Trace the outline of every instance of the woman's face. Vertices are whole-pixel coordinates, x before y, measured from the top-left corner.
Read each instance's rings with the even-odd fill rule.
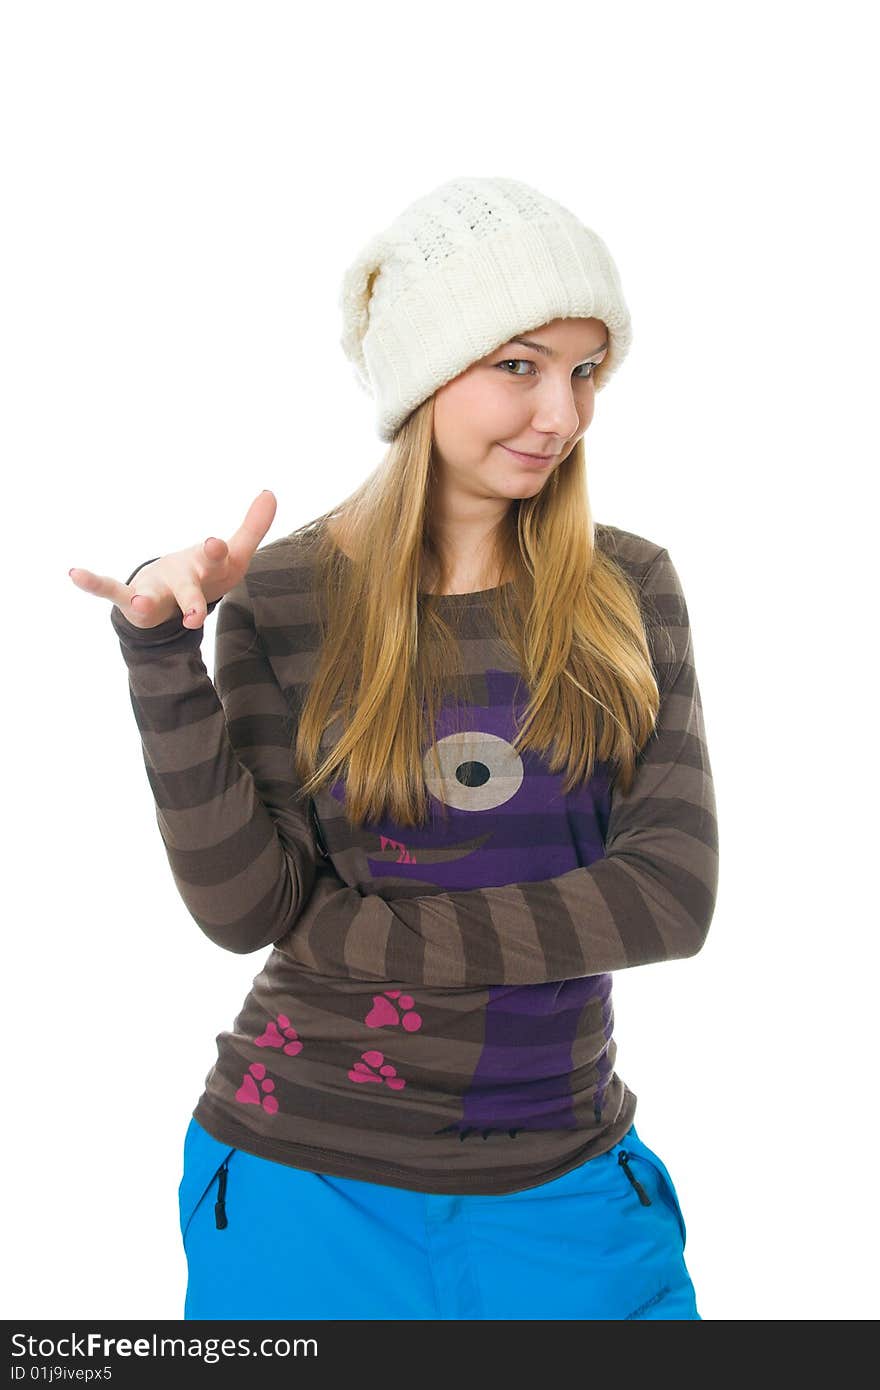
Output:
[[[511,339],[436,391],[434,407],[434,453],[439,484],[449,500],[450,493],[512,500],[537,495],[586,430],[593,416],[595,389],[591,376],[604,357],[608,334],[601,319],[561,318],[517,336],[548,349],[544,352]],[[531,466],[511,449],[544,456]]]

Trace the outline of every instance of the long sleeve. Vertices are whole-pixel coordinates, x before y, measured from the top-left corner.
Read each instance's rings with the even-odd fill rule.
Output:
[[[128,670],[130,698],[141,738],[146,772],[155,800],[157,821],[176,886],[192,918],[214,943],[240,955],[263,948],[289,931],[313,886],[317,852],[307,811],[295,804],[287,702],[260,643],[246,577],[220,600],[215,643],[215,676],[212,684],[201,657],[202,628],[186,629],[179,614],[151,629],[138,628],[113,604],[110,615]]]
[[[330,863],[319,863],[311,896],[287,936],[276,945],[296,962],[327,974],[444,987],[534,984],[583,977],[696,954],[704,943],[714,911],[718,876],[718,841],[716,807],[687,607],[677,572],[665,548],[657,554],[642,582],[645,623],[661,697],[657,726],[639,757],[634,783],[626,796],[613,789],[604,858],[546,880],[408,896],[405,885],[391,897],[365,894],[343,882]]]

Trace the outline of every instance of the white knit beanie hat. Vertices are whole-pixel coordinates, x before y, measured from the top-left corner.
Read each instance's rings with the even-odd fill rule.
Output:
[[[381,438],[388,442],[412,411],[439,388],[512,337],[561,317],[598,318],[608,329],[609,349],[594,378],[599,391],[620,365],[631,343],[630,318],[614,263],[602,239],[564,207],[523,182],[507,178],[458,177],[442,184],[407,207],[390,226],[370,239],[344,274],[338,302],[343,316],[341,347],[354,366],[358,383],[377,400],[376,427]]]

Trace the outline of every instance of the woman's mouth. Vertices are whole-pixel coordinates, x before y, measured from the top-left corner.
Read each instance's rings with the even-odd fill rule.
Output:
[[[541,469],[549,468],[555,461],[558,456],[554,455],[548,457],[529,454],[514,450],[505,445],[500,445],[510,454],[526,466]]]

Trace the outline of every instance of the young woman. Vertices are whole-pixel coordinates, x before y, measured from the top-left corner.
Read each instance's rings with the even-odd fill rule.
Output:
[[[716,903],[718,848],[714,795],[685,597],[664,546],[590,517],[583,443],[599,391],[628,351],[631,323],[606,245],[562,206],[514,179],[458,178],[422,197],[366,246],[343,279],[344,350],[377,401],[377,431],[389,447],[380,465],[342,505],[277,541],[262,544],[276,513],[273,493],[259,494],[235,534],[145,562],[125,583],[74,569],[74,583],[111,601],[162,838],[183,903],[212,942],[235,952],[269,951],[235,1022],[224,1033],[185,1136],[179,1215],[188,1268],[186,1318],[461,1319],[698,1319],[681,1208],[670,1173],[634,1127],[636,1098],[614,1070],[612,972],[694,954],[703,945]],[[213,684],[199,655],[204,620],[220,600]]]

